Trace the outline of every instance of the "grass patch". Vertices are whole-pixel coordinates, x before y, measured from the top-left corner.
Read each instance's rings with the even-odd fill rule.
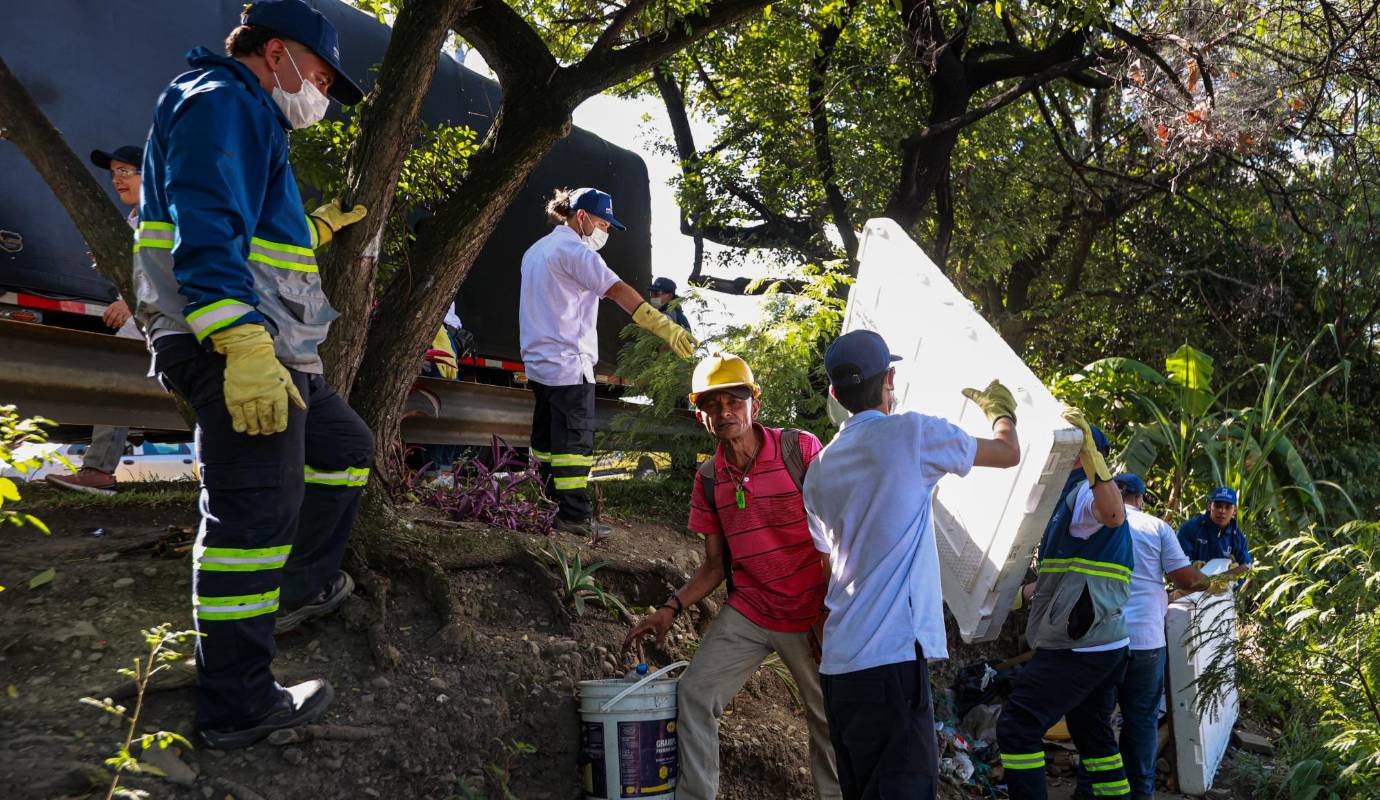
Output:
[[[694,473],[675,471],[643,479],[634,478],[591,482],[592,489],[602,495],[602,513],[620,518],[665,524],[679,530],[684,530],[688,519],[690,498],[694,485]]]
[[[195,505],[199,497],[199,485],[193,481],[178,481],[122,483],[113,495],[98,495],[60,489],[38,481],[23,485],[23,500],[15,506],[29,512],[64,509],[102,509],[128,507],[179,506]]]

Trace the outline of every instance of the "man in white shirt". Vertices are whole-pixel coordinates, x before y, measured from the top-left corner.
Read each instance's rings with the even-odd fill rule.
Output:
[[[948,657],[931,502],[934,485],[946,474],[966,475],[973,466],[1012,467],[1020,461],[1012,395],[995,380],[985,391],[965,390],[993,422],[994,439],[977,439],[943,419],[910,412],[891,415],[895,406],[893,356],[882,337],[872,331],[854,331],[840,337],[826,350],[825,363],[834,397],[853,414],[815,459],[804,481],[804,500],[814,547],[830,556],[831,574],[825,602],[829,616],[824,628],[820,681],[844,800],[929,799],[936,797],[938,760],[926,659]]]
[[[1167,648],[1164,622],[1168,604],[1164,579],[1166,574],[1177,588],[1187,591],[1201,591],[1210,588],[1210,579],[1193,566],[1184,554],[1173,529],[1165,522],[1143,511],[1145,484],[1138,474],[1126,473],[1114,478],[1125,505],[1126,519],[1131,533],[1135,563],[1131,579],[1131,596],[1125,607],[1130,646],[1125,674],[1115,692],[1122,716],[1119,748],[1133,800],[1150,800],[1154,794],[1158,738],[1158,706],[1162,695]],[[1080,767],[1078,797],[1094,798],[1092,790],[1095,775]]]
[[[679,357],[690,357],[697,343],[692,336],[644,300],[637,290],[619,278],[596,252],[607,241],[609,229],[626,230],[614,216],[611,196],[597,189],[558,190],[545,209],[555,228],[527,250],[522,259],[519,319],[521,351],[528,383],[536,398],[531,439],[531,454],[538,459],[547,494],[559,504],[555,528],[600,539],[609,533],[607,526],[595,525],[587,490],[588,474],[592,464],[595,385],[593,367],[598,358],[597,317],[599,299],[608,297],[632,316],[634,323],[665,340]]]

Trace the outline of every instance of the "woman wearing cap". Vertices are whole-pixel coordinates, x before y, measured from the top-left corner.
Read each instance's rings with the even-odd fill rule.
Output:
[[[613,214],[612,197],[596,188],[558,189],[546,207],[548,218],[556,227],[527,250],[522,259],[519,319],[521,348],[525,371],[535,399],[530,452],[538,459],[547,494],[559,504],[555,528],[599,538],[609,533],[608,527],[594,524],[587,489],[588,473],[592,463],[595,386],[593,367],[598,358],[597,313],[600,298],[610,299],[632,316],[634,323],[665,340],[679,357],[690,357],[697,343],[693,337],[645,301],[635,288],[618,278],[597,252],[607,240],[610,228],[626,230]]]

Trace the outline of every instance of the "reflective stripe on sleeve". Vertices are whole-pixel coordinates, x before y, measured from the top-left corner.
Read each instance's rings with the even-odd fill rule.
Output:
[[[200,342],[212,333],[227,327],[240,318],[254,310],[252,306],[232,299],[224,299],[202,307],[192,312],[185,317],[187,323]]]

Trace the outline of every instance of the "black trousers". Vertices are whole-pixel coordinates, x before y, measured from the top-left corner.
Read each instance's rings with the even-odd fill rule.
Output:
[[[191,335],[163,336],[154,343],[156,372],[164,386],[184,398],[197,413],[196,446],[201,468],[201,522],[194,550],[192,603],[199,637],[195,651],[200,689],[196,721],[201,729],[235,729],[259,717],[278,700],[279,692],[270,667],[276,652],[273,630],[277,610],[302,605],[321,591],[338,572],[371,464],[374,438],[365,424],[321,376],[289,371],[308,408],[305,412],[289,404],[289,427],[279,435],[251,436],[234,432],[223,394],[224,357],[203,349]]]
[[[1079,752],[1080,764],[1092,776],[1091,791],[1095,797],[1125,797],[1131,793],[1111,721],[1117,690],[1127,667],[1128,648],[1093,653],[1040,649],[1017,676],[1013,692],[1003,708],[997,729],[999,747],[1011,800],[1047,800],[1043,738],[1046,731],[1063,717]]]
[[[844,800],[934,800],[937,791],[938,753],[927,664],[917,644],[917,659],[843,674],[820,675],[831,738],[836,757],[839,781]]]
[[[564,386],[549,386],[528,380],[535,397],[530,453],[538,460],[546,494],[558,504],[558,515],[565,520],[580,521],[591,519],[592,509],[587,488],[593,450],[595,387],[592,383]]]

